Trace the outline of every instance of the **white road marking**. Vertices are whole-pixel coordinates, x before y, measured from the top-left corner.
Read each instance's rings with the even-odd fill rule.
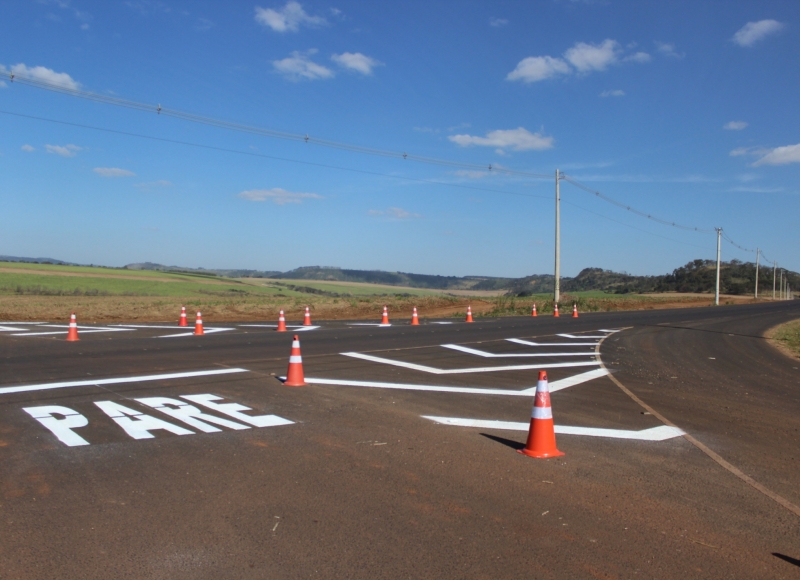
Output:
[[[364,326],[385,327],[390,327],[391,323],[387,324],[375,323],[348,323],[348,326]]]
[[[61,442],[68,446],[79,446],[88,445],[90,443],[72,431],[73,428],[79,428],[88,425],[88,419],[81,414],[69,408],[61,406],[41,406],[35,407],[24,408],[22,409],[55,435]],[[56,418],[56,415],[61,415],[62,419]]]
[[[620,332],[620,330],[618,329],[598,329],[599,332],[613,333]]]
[[[251,427],[225,419],[204,413],[198,408],[185,402],[173,398],[163,397],[149,397],[145,398],[139,398],[135,401],[160,411],[191,426],[205,433],[218,432],[222,432],[219,428],[207,423],[212,423],[236,430],[248,429]]]
[[[520,353],[496,354],[454,344],[443,344],[442,347],[463,352],[470,354],[487,358],[507,358],[530,357],[548,357],[571,356],[597,356],[593,350],[587,353],[578,353],[574,352],[570,353]]]
[[[557,334],[557,336],[574,339],[583,339],[581,338],[590,339],[601,339],[606,338],[606,335],[577,335],[569,334],[563,333],[565,334]]]
[[[494,367],[484,367],[453,369],[441,369],[433,367],[383,358],[355,352],[342,353],[342,355],[378,363],[391,365],[439,375],[450,374],[457,374],[522,370],[541,369],[562,368],[599,365],[599,361],[542,364],[526,365],[518,365]]]
[[[157,430],[165,430],[177,435],[192,435],[196,433],[188,429],[175,425],[112,401],[96,401],[94,404],[119,425],[131,437],[135,439],[144,439],[155,438],[150,431]]]
[[[280,417],[276,415],[260,415],[256,416],[246,415],[241,411],[252,411],[252,409],[243,405],[236,403],[215,403],[214,401],[222,400],[222,397],[209,394],[200,394],[198,395],[182,395],[181,398],[191,401],[206,407],[214,411],[227,415],[232,418],[256,427],[267,427],[294,424],[294,422]]]
[[[662,441],[681,436],[686,433],[679,428],[664,425],[639,431],[555,425],[554,430],[559,434],[588,436],[647,441]],[[440,424],[453,426],[520,431],[529,432],[530,423],[484,420],[427,416],[422,417]]]
[[[362,387],[420,391],[441,392],[488,395],[515,396],[531,397],[535,394],[536,386],[521,391],[502,389],[444,386],[377,382],[371,381],[360,381],[306,377],[305,382],[311,384],[332,385]],[[565,388],[577,385],[608,374],[606,369],[597,369],[548,383],[551,393]],[[280,377],[282,381],[286,377]]]
[[[21,332],[29,330],[24,328],[19,328],[11,326],[0,326],[0,332]]]
[[[237,373],[250,372],[246,369],[240,368],[231,368],[227,369],[220,369],[140,376],[73,381],[4,387],[0,387],[0,395],[13,393],[39,391],[61,388],[66,388],[140,382],[163,380],[209,376]]]
[[[151,325],[147,325],[125,324],[115,324],[110,326],[115,326],[130,328],[143,328],[148,329],[146,328],[157,329],[175,329],[186,328],[184,327],[180,327],[177,323],[171,326]]]
[[[314,330],[322,327],[318,325],[303,326],[305,325],[287,325],[287,329],[290,328],[294,329],[296,331],[303,331]],[[269,325],[265,324],[240,324],[239,327],[254,327],[273,328],[277,328],[277,325],[273,324]]]
[[[432,324],[449,325],[453,324],[453,322],[445,321],[433,321],[429,323]]]
[[[8,321],[3,322],[6,324],[15,325],[38,325],[47,324],[47,322],[26,322]]]
[[[233,328],[212,328],[204,327],[204,334],[210,334],[227,331],[236,330]],[[194,330],[189,332],[184,332],[175,334],[165,335],[158,336],[158,338],[179,337],[190,336],[194,336]]]
[[[608,375],[608,370],[604,368],[600,368],[589,371],[554,381],[549,382],[548,386],[551,393],[589,381],[598,378]],[[536,390],[536,386],[530,388],[521,392],[531,396],[535,395]]]
[[[78,327],[80,334],[128,331],[133,331],[136,329],[124,328],[107,328],[85,327]],[[38,332],[26,332],[13,334],[10,336],[34,336],[55,335],[66,334],[69,332],[65,330],[58,331]]]
[[[592,342],[570,343],[540,343],[528,341],[525,340],[512,338],[513,339],[505,339],[508,341],[519,344],[529,346],[552,346],[556,347],[577,346],[593,346],[599,344],[599,342]]]

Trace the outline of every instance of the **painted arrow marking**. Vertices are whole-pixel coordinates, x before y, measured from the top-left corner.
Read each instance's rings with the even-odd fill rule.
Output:
[[[599,361],[560,363],[525,365],[519,365],[492,367],[484,367],[453,369],[441,369],[424,365],[393,360],[360,353],[354,352],[342,353],[342,355],[378,363],[391,365],[439,375],[450,374],[457,374],[491,372],[496,372],[521,370],[563,368],[600,365]]]
[[[681,436],[686,433],[679,428],[664,425],[639,431],[583,427],[555,425],[555,432],[559,434],[588,436],[647,441],[662,441]],[[530,423],[515,422],[427,416],[422,417],[443,425],[488,429],[510,430],[528,432],[530,427]]]
[[[304,382],[312,384],[346,386],[403,390],[490,395],[531,397],[535,394],[536,386],[521,391],[486,388],[460,387],[410,384],[332,379],[306,377]],[[583,383],[608,374],[607,369],[597,369],[548,383],[551,393],[556,391]],[[286,377],[281,377],[282,381]]]
[[[529,357],[548,357],[571,356],[595,356],[596,352],[592,351],[587,353],[578,353],[574,352],[570,353],[521,353],[499,354],[492,353],[455,344],[443,344],[442,347],[470,354],[487,358],[506,358]]]

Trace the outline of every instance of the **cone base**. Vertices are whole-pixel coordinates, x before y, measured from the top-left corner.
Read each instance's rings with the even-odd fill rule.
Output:
[[[77,341],[81,340],[77,337],[69,337],[65,339],[67,340],[65,341],[71,342]]]
[[[287,332],[287,329],[285,328],[278,328],[277,327],[276,332]]]
[[[566,454],[556,449],[552,451],[548,452],[537,452],[533,450],[523,449],[516,451],[519,453],[530,457],[537,458],[549,458],[563,456]]]
[[[287,381],[284,381],[283,385],[289,387],[302,387],[307,386],[307,384],[303,382],[301,383],[297,383],[293,382],[291,383]]]

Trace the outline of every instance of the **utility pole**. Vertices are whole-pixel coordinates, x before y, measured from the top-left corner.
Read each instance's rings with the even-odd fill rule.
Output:
[[[779,299],[782,300],[784,299],[784,293],[783,286],[784,288],[784,283],[783,268],[780,273],[780,278],[779,295]]]
[[[777,262],[773,261],[773,284],[772,299],[774,302],[775,298],[776,278],[776,268]]]
[[[557,304],[560,298],[560,177],[559,170],[557,168],[555,174],[555,261],[554,284],[554,303]]]
[[[755,274],[755,290],[754,297],[757,301],[758,297],[758,293],[759,273],[759,264],[760,250],[761,249],[757,248],[757,254]]]
[[[715,306],[719,306],[719,297],[720,275],[720,268],[721,246],[721,241],[722,227],[718,228],[715,228],[717,232],[717,249],[716,272],[715,299]]]

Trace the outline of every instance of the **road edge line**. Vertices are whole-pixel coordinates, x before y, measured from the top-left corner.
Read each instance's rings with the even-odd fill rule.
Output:
[[[800,507],[787,500],[758,482],[727,461],[693,436],[684,432],[683,437],[693,445],[726,470],[738,478],[791,512],[800,517]],[[641,399],[621,383],[610,371],[608,376],[622,391],[643,408],[668,426],[680,428]],[[600,340],[596,347],[597,358],[602,368],[608,369],[603,362],[600,356],[600,347],[608,336]],[[627,330],[634,327],[626,327],[619,330]]]

